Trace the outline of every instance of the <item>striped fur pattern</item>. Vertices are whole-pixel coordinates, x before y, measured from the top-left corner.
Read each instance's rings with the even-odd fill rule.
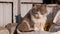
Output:
[[[38,31],[41,30],[44,31],[44,25],[45,25],[47,19],[46,14],[47,15],[46,13],[48,12],[46,11],[46,5],[45,4],[39,5],[39,4],[33,4],[33,6],[32,9],[26,14],[25,17],[23,18],[22,23],[19,25],[18,28],[20,31],[31,31],[31,30]],[[22,23],[28,23],[29,24],[28,27],[29,29],[27,29],[27,26],[24,25],[25,26],[25,28],[22,27],[23,25]],[[22,24],[22,25],[21,24]],[[25,28],[26,28],[26,29]]]

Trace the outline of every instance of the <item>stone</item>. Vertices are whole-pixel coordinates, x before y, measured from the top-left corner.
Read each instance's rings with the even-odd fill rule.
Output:
[[[4,27],[0,27],[0,34],[9,34],[9,33],[8,29]]]
[[[31,32],[18,32],[18,34],[52,34],[54,33],[43,31],[35,31]]]
[[[9,31],[9,34],[14,34],[15,28],[16,30],[17,23],[10,23],[5,26]]]
[[[51,32],[55,32],[60,31],[60,25],[53,24],[53,26],[52,24],[49,30]]]

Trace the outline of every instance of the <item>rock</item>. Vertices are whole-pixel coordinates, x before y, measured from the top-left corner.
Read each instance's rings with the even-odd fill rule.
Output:
[[[10,23],[5,26],[9,31],[9,34],[14,34],[14,33],[17,23]]]
[[[1,27],[0,28],[0,34],[9,34],[9,32],[7,28]]]
[[[50,32],[38,31],[34,31],[32,32],[18,32],[18,34],[54,34]]]
[[[49,30],[51,32],[55,32],[60,31],[60,26],[55,24],[51,25],[51,26]]]

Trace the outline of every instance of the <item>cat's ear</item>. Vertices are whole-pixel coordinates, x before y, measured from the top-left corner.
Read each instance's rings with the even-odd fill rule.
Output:
[[[35,4],[32,5],[33,7],[37,5]]]
[[[37,9],[37,4],[34,4],[33,3],[32,8]]]
[[[46,7],[46,4],[41,4],[41,7],[44,6]]]

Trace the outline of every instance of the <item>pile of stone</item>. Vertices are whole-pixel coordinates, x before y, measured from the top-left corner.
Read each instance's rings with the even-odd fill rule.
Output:
[[[14,34],[14,32],[16,28],[17,23],[10,23],[5,26],[9,31],[9,34]]]
[[[4,27],[0,27],[0,34],[14,34],[14,33],[17,23],[10,23],[8,24]]]
[[[0,34],[9,34],[9,33],[8,29],[4,27],[0,27]]]

